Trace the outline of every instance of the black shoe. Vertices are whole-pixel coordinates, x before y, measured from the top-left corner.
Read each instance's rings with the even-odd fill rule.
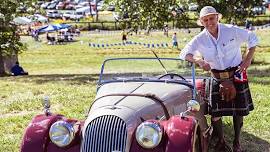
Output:
[[[234,141],[233,144],[233,152],[244,152],[244,150],[242,149],[239,141]]]
[[[224,139],[223,140],[219,140],[216,145],[215,148],[215,152],[232,152],[232,150],[230,146],[226,143]]]

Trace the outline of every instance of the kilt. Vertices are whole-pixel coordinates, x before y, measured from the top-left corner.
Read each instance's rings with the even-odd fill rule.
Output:
[[[254,108],[249,87],[248,82],[244,82],[238,83],[240,82],[233,82],[237,92],[234,100],[230,101],[221,100],[221,97],[219,91],[219,86],[220,82],[216,79],[211,77],[212,81],[212,93],[211,100],[209,103],[209,107],[208,112],[211,116],[215,117],[228,116],[245,116],[249,114],[249,112],[253,110]]]

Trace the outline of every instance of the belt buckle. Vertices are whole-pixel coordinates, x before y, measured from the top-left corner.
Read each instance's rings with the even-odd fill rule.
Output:
[[[229,72],[221,72],[219,73],[220,79],[228,79],[229,77]]]

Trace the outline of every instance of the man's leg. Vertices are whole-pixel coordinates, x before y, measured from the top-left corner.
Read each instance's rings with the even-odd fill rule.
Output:
[[[227,145],[225,141],[223,129],[222,122],[222,117],[213,117],[212,120],[212,124],[216,134],[217,134],[218,138],[218,141],[215,147],[215,150],[219,152],[227,152],[231,151],[231,150],[230,146]]]
[[[233,116],[233,122],[235,135],[233,145],[233,151],[236,152],[242,152],[242,150],[240,144],[240,137],[241,129],[243,125],[243,116]]]
[[[223,128],[222,123],[222,118],[220,117],[213,117],[212,120],[212,124],[214,128],[216,134],[219,140],[224,140]]]

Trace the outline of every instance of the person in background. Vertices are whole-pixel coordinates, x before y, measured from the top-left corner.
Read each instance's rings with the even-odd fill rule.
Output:
[[[245,28],[248,29],[249,29],[251,23],[247,18],[245,21]]]
[[[127,34],[124,29],[121,34],[122,36],[122,42],[125,43],[126,43],[127,39]]]
[[[23,68],[20,66],[18,61],[17,60],[15,64],[11,69],[11,71],[12,75],[16,76],[21,75],[28,75],[28,72],[25,72]]]
[[[173,48],[177,48],[178,50],[178,43],[176,33],[174,33],[172,37]]]
[[[223,131],[222,120],[222,116],[232,116],[233,118],[234,135],[233,148],[233,152],[243,152],[240,142],[240,134],[243,123],[243,116],[247,116],[254,108],[248,83],[246,72],[247,68],[250,66],[258,40],[257,36],[253,32],[231,25],[218,23],[222,16],[221,14],[217,12],[215,8],[211,6],[206,6],[201,9],[198,24],[204,27],[204,30],[194,37],[184,48],[181,52],[180,57],[181,58],[199,65],[199,67],[206,71],[211,71],[211,82],[212,92],[211,99],[208,104],[209,105],[208,112],[211,116],[212,124],[215,131],[218,137],[218,141],[215,147],[215,152],[222,152],[231,151],[231,147],[226,143]],[[247,50],[242,58],[241,47],[242,43],[247,43]]]
[[[169,36],[168,33],[169,27],[168,29],[168,24],[165,24],[164,27],[164,35],[168,37]]]

